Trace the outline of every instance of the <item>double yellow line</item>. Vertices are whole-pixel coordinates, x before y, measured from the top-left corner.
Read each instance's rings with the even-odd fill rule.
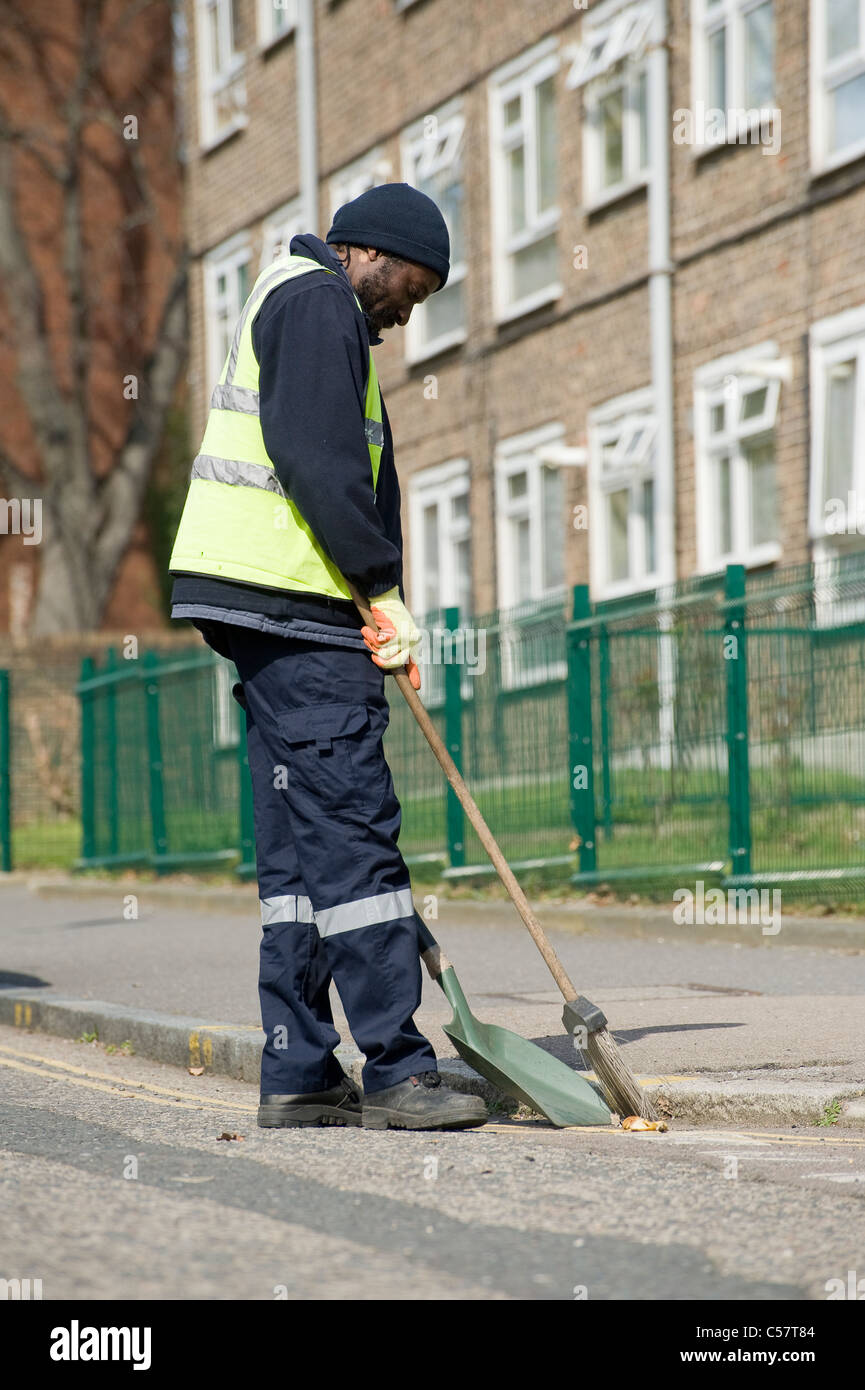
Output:
[[[0,1065],[16,1071],[41,1076],[47,1080],[54,1080],[111,1095],[119,1099],[134,1099],[157,1105],[169,1105],[191,1110],[214,1109],[256,1114],[258,1106],[220,1100],[205,1096],[191,1097],[190,1092],[156,1085],[82,1067],[2,1044],[0,1048]]]

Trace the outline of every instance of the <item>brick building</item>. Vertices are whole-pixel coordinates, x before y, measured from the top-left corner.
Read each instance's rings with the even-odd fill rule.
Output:
[[[865,11],[857,0],[374,0],[188,0],[188,232],[192,257],[191,430],[197,444],[234,320],[259,268],[297,230],[325,234],[335,207],[376,182],[405,179],[433,194],[449,219],[454,249],[449,284],[376,351],[403,486],[409,601],[418,614],[454,602],[479,614],[531,599],[561,600],[566,585],[589,580],[595,599],[624,595],[739,562],[758,567],[829,558],[861,543],[856,497],[865,497]]]

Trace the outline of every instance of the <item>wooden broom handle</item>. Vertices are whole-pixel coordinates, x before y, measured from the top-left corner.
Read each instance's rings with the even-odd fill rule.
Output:
[[[404,669],[390,671],[403,694],[446,777],[461,803],[472,825],[516,908],[545,961],[566,1001],[575,1000],[577,992],[532,910],[527,899],[414,687]],[[378,627],[367,601],[351,582],[346,580],[352,597],[365,625],[378,632]]]

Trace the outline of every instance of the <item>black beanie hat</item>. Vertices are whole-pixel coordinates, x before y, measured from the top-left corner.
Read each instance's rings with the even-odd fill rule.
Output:
[[[434,201],[424,193],[405,183],[386,183],[369,189],[337,210],[325,241],[330,244],[345,244],[366,246],[389,252],[430,268],[441,277],[440,289],[445,285],[449,271],[450,241],[444,218]]]

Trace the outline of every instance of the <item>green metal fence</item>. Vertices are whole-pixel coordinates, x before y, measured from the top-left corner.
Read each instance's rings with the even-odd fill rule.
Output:
[[[92,658],[84,658],[78,691],[81,703],[82,847],[77,867],[147,866],[163,873],[180,868],[236,866],[242,874],[252,870],[253,844],[248,766],[240,710],[230,693],[234,668],[206,648],[193,654],[161,658],[152,652],[135,661],[120,660],[110,651],[102,669],[96,670]]]
[[[505,854],[519,866],[539,865],[580,886],[711,876],[725,884],[865,884],[865,556],[852,556],[819,571],[810,565],[748,576],[742,567],[612,603],[592,604],[584,585],[572,590],[567,608],[560,599],[476,617],[463,627],[454,608],[427,617],[423,696]],[[80,683],[83,840],[79,866],[146,865],[159,869],[225,865],[246,876],[254,872],[251,796],[242,719],[229,690],[236,674],[230,664],[205,649],[190,655],[85,665]],[[408,862],[435,861],[449,878],[490,872],[482,848],[394,686],[385,747],[403,809],[402,848]],[[4,816],[0,751],[0,828]]]

